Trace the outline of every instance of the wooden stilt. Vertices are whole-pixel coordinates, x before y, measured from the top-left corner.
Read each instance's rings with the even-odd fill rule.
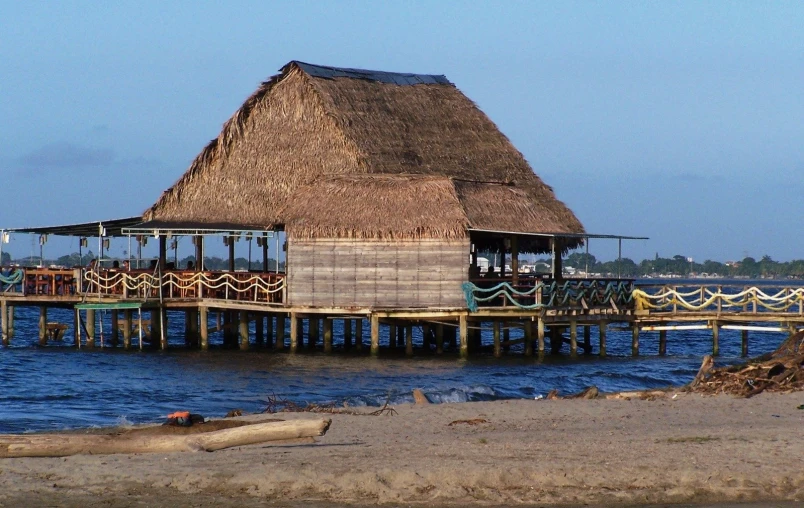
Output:
[[[275,345],[275,349],[279,351],[284,350],[285,344],[285,314],[280,313],[276,315],[276,330]]]
[[[540,355],[543,355],[545,351],[545,323],[542,318],[538,318],[537,323],[537,331],[538,351]]]
[[[493,323],[493,338],[494,356],[498,358],[502,356],[501,346],[500,327],[500,321],[496,319]]]
[[[577,319],[570,319],[570,357],[577,357]]]
[[[239,323],[238,327],[239,331],[239,346],[241,350],[249,350],[249,318],[248,311],[242,310],[239,313]]]
[[[38,329],[38,333],[39,345],[43,346],[47,344],[47,307],[43,306],[40,306]]]
[[[184,335],[185,347],[190,347],[192,342],[191,321],[191,310],[184,310],[185,317],[184,322]]]
[[[659,333],[659,355],[661,356],[665,356],[666,354],[666,345],[667,331],[665,330],[660,330]]]
[[[119,311],[116,309],[112,309],[111,314],[111,322],[110,343],[112,347],[117,347],[120,341],[119,318]]]
[[[715,319],[712,323],[712,356],[719,356],[719,333],[720,325]]]
[[[405,332],[406,356],[413,356],[413,328],[411,324],[405,326]]]
[[[205,351],[208,350],[209,345],[208,336],[209,331],[208,318],[208,307],[199,307],[200,335],[201,349]]]
[[[2,342],[3,346],[9,346],[10,342],[10,339],[8,331],[8,302],[3,298],[0,302],[0,325],[2,329]]]
[[[444,348],[444,325],[440,323],[436,325],[436,354],[443,354]]]
[[[422,326],[423,348],[426,352],[430,352],[432,341],[432,332],[430,324],[423,324]]]
[[[363,348],[363,320],[364,319],[360,318],[355,320],[355,333],[354,338],[356,351],[360,352]]]
[[[371,343],[370,352],[372,356],[378,356],[380,347],[379,322],[379,317],[376,315],[370,315],[370,325]]]
[[[255,313],[254,319],[255,325],[255,342],[258,347],[262,347],[265,342],[265,332],[264,328],[265,316],[261,313],[257,312],[259,313]]]
[[[299,319],[295,313],[290,313],[290,328],[289,332],[290,336],[290,352],[295,354],[298,350],[298,345],[300,340],[299,327]]]
[[[460,357],[465,359],[469,357],[468,329],[467,316],[464,314],[459,317],[459,327],[460,349]]]
[[[9,304],[7,311],[8,333],[8,338],[13,339],[15,335],[15,306]]]
[[[350,350],[352,346],[352,319],[343,319],[343,338],[344,350]]]
[[[525,356],[533,356],[533,342],[532,325],[532,321],[528,320],[523,322],[524,330],[525,349],[524,352]]]
[[[563,345],[563,341],[562,332],[559,326],[552,325],[550,328],[550,338],[551,354],[559,354],[561,350]]]
[[[330,318],[323,318],[323,331],[324,353],[332,353],[333,349],[333,335],[332,337],[333,320]]]
[[[166,309],[162,307],[158,308],[158,313],[160,316],[160,326],[159,330],[160,340],[160,348],[165,351],[168,347],[168,336],[167,332],[168,326],[168,317]]]
[[[505,323],[505,327],[503,330],[503,352],[508,353],[510,349],[510,329],[509,327],[510,323]]]
[[[91,348],[95,346],[95,322],[96,322],[94,309],[86,309],[86,332],[87,336],[85,342],[86,347]]]
[[[607,321],[601,320],[598,325],[599,329],[599,357],[606,357],[607,353],[606,346]]]
[[[74,309],[74,343],[75,347],[80,348],[81,338],[81,327],[80,312],[78,309]]]
[[[197,348],[199,345],[199,312],[197,308],[195,308],[189,311],[190,338],[190,343],[191,347]]]
[[[450,326],[450,327],[446,329],[448,333],[447,337],[449,345],[452,350],[458,350],[458,328]]]
[[[632,356],[639,356],[639,327],[637,323],[632,323]]]
[[[132,309],[125,309],[123,312],[123,325],[122,329],[123,335],[123,346],[126,350],[130,349],[131,345],[132,316]]]
[[[749,335],[748,330],[742,330],[741,345],[741,353],[743,357],[747,357],[749,353],[748,342],[748,337]]]

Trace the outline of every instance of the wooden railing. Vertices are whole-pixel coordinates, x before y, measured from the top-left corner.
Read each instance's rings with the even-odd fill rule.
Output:
[[[81,292],[88,295],[112,295],[127,298],[137,298],[152,299],[156,298],[185,299],[219,299],[281,304],[285,301],[285,275],[274,273],[193,271],[171,270],[165,272],[136,270],[123,271],[107,270],[84,270]]]
[[[715,285],[639,285],[634,292],[635,309],[647,310],[652,313],[671,312],[717,312],[764,313],[771,312],[804,315],[804,289],[800,285],[788,286],[781,283],[757,286],[723,284]]]
[[[633,307],[632,293],[634,289],[634,281],[623,279],[569,279],[558,281],[536,277],[518,278],[517,285],[508,280],[491,277],[469,281],[462,286],[469,309],[474,311],[479,307],[514,307],[526,310],[549,308],[575,308],[586,309],[598,307],[611,307],[615,309],[625,309]]]

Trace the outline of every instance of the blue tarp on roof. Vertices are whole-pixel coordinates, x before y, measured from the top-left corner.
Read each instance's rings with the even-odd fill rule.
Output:
[[[332,67],[315,65],[297,61],[294,61],[303,71],[311,76],[316,77],[330,79],[343,77],[346,78],[370,80],[390,84],[394,84],[404,86],[422,84],[451,84],[444,75],[432,75],[388,72],[357,69]]]

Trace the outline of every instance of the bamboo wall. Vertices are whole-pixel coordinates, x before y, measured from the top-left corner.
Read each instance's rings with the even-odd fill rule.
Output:
[[[450,241],[436,240],[380,241],[349,239],[291,239],[288,243],[287,259],[288,289],[288,304],[323,307],[434,308],[464,308],[466,304],[461,287],[467,276],[469,253],[469,240]]]

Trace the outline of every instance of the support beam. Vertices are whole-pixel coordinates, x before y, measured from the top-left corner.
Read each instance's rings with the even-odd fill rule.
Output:
[[[248,311],[242,310],[239,313],[239,346],[241,350],[249,350],[249,318]]]
[[[406,356],[413,356],[413,328],[411,324],[407,324],[404,328],[406,349]]]
[[[80,312],[78,309],[74,309],[74,343],[75,347],[80,348],[81,344],[81,327]]]
[[[666,354],[667,330],[660,330],[659,333],[659,355],[661,356],[665,356]]]
[[[110,343],[112,347],[117,347],[119,344],[119,312],[116,308],[111,311],[111,334]]]
[[[333,324],[333,320],[330,318],[323,318],[323,331],[324,353],[332,353],[333,349],[333,336],[332,332]]]
[[[591,337],[591,326],[586,324],[583,328],[583,344],[584,354],[592,354]]]
[[[506,323],[506,325],[503,330],[503,352],[508,353],[510,349],[510,329],[509,327],[510,323]]]
[[[395,324],[388,324],[389,334],[389,348],[393,350],[397,348],[397,330]]]
[[[459,329],[460,351],[460,357],[464,359],[468,358],[469,354],[468,333],[468,329],[467,316],[463,313],[459,318]]]
[[[96,323],[95,314],[96,314],[94,309],[86,309],[86,332],[87,336],[85,342],[86,347],[91,348],[95,347],[95,321]]]
[[[637,323],[632,323],[632,356],[639,356],[639,327]]]
[[[123,325],[122,329],[123,335],[123,346],[126,350],[130,349],[131,345],[132,318],[133,312],[131,309],[125,309],[123,312]]]
[[[444,348],[444,325],[440,323],[436,325],[436,354],[439,355],[443,354]]]
[[[295,312],[290,312],[290,328],[289,332],[290,336],[290,352],[295,354],[298,350],[298,346],[300,338],[299,329],[299,320]]]
[[[570,357],[577,357],[577,319],[570,319]]]
[[[308,344],[307,346],[309,350],[315,350],[319,337],[320,331],[320,321],[317,316],[308,318]]]
[[[199,327],[201,343],[200,345],[202,350],[207,351],[209,346],[208,335],[209,331],[208,320],[208,307],[200,307],[199,310],[200,327]]]
[[[263,313],[255,313],[255,342],[258,347],[262,347],[265,342],[265,331],[264,327],[265,317]]]
[[[719,356],[719,324],[715,319],[712,323],[712,356]]]
[[[168,328],[168,318],[166,308],[160,307],[157,312],[160,316],[159,325],[160,346],[161,350],[166,350],[168,347],[168,336],[167,332]]]
[[[3,346],[9,346],[10,340],[8,329],[9,322],[8,321],[8,302],[3,298],[0,302],[0,325],[2,329],[2,342]]]
[[[537,323],[537,330],[538,352],[541,357],[545,352],[545,323],[542,318],[538,318]]]
[[[493,320],[493,340],[494,356],[498,358],[502,356],[501,344],[500,329],[500,320]]]
[[[524,336],[525,346],[524,355],[529,357],[533,355],[533,334],[532,321],[528,320],[523,323],[524,331]]]
[[[608,322],[605,320],[601,320],[598,325],[599,329],[599,357],[607,357],[607,346],[606,342],[607,328]]]
[[[370,352],[372,356],[377,356],[379,353],[380,345],[379,341],[380,337],[379,330],[379,316],[372,314],[370,317],[370,325],[371,343]]]
[[[47,344],[47,307],[43,306],[40,306],[39,311],[38,333],[39,345],[43,346]]]

